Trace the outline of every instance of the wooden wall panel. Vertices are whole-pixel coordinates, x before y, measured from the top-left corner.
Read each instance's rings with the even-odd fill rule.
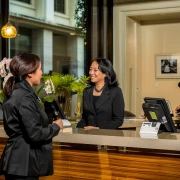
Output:
[[[154,179],[159,180],[180,180],[180,159],[180,153],[176,152],[176,154],[157,154],[154,152],[148,153],[139,151],[140,149],[132,151],[126,151],[116,148],[97,148],[97,146],[68,144],[64,145],[56,143],[53,146],[54,168],[54,176],[41,177],[40,180],[65,180],[69,179],[82,180],[137,180],[141,179],[150,180]],[[0,154],[4,146],[4,142],[0,141]],[[0,176],[0,180],[4,180],[3,176]]]

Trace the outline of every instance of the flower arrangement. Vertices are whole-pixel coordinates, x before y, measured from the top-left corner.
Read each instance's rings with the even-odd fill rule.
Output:
[[[0,80],[1,78],[0,83],[1,83],[0,86],[0,103],[3,103],[4,97],[5,97],[3,93],[1,88],[4,87],[5,84],[10,76],[12,76],[11,72],[10,74],[9,66],[12,59],[4,57],[2,61],[0,61],[0,78],[1,76]]]
[[[87,81],[90,79],[84,75],[79,78],[74,77],[73,75],[67,74],[64,75],[57,72],[52,72],[52,75],[44,75],[43,78],[45,80],[45,84],[44,88],[47,94],[51,94],[52,93],[56,95],[60,94],[65,91],[70,93],[71,94],[77,93],[78,94],[82,94],[83,90],[88,86]]]
[[[43,109],[44,109],[44,102],[51,102],[55,99],[59,99],[59,96],[63,97],[64,100],[65,98],[65,102],[62,106],[62,107],[65,112],[67,111],[67,115],[68,115],[68,111],[70,104],[69,104],[71,100],[73,94],[78,94],[79,97],[81,97],[83,90],[88,86],[87,82],[89,79],[89,77],[83,76],[79,78],[74,77],[73,75],[67,74],[64,75],[57,72],[52,72],[52,74],[50,75],[43,75],[43,79],[44,81],[38,89],[34,89],[37,96],[40,97],[41,101],[39,102]],[[11,60],[12,59],[4,58],[0,63],[0,76],[1,88],[4,86],[10,76],[12,76],[9,67]],[[4,100],[5,97],[2,90],[3,89],[0,89],[0,103],[2,104]],[[81,99],[78,103],[78,109],[79,109],[77,114],[80,115],[80,109]],[[45,94],[41,93],[45,91]],[[44,90],[44,91],[41,90],[45,89]]]
[[[10,73],[9,66],[12,59],[6,58],[7,57],[3,58],[3,59],[0,63],[0,69],[1,83],[3,78],[3,88],[5,84],[9,77],[13,75]]]
[[[67,74],[64,75],[57,72],[52,72],[52,75],[44,75],[43,78],[45,82],[44,85],[45,83],[44,87],[40,87],[46,91],[47,96],[44,96],[42,99],[43,102],[48,101],[46,102],[51,102],[55,99],[58,99],[61,106],[66,116],[70,116],[70,105],[73,93],[78,95],[77,104],[77,110],[78,108],[76,115],[80,116],[81,105],[82,99],[82,93],[85,87],[86,88],[88,86],[87,82],[89,79],[89,77],[83,76],[82,76],[79,78],[74,77],[73,75]]]
[[[47,94],[55,93],[55,88],[53,83],[51,79],[51,78],[45,81],[45,88],[44,88]]]
[[[9,66],[12,59],[9,59],[5,57],[6,58],[2,58],[4,59],[0,62],[0,76],[2,77],[6,77],[8,75],[9,71]]]

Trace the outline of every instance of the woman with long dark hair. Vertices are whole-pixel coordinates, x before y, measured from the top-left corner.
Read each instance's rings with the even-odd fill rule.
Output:
[[[14,57],[10,63],[10,70],[13,76],[8,79],[3,90],[6,97],[3,106],[3,118],[4,128],[6,133],[9,137],[5,148],[3,153],[1,157],[1,173],[5,175],[5,180],[38,180],[40,176],[52,175],[53,173],[52,144],[52,138],[58,134],[60,128],[63,128],[63,124],[61,119],[54,121],[53,124],[49,124],[49,120],[46,114],[39,104],[39,99],[34,92],[32,86],[36,86],[40,84],[40,81],[42,76],[41,63],[40,59],[37,55],[30,53],[23,53]]]
[[[89,72],[90,78],[90,84],[91,86],[85,89],[83,93],[83,108],[82,119],[78,122],[77,127],[80,128],[84,128],[85,130],[94,129],[116,129],[122,125],[124,120],[124,100],[121,88],[118,87],[118,83],[117,79],[116,74],[111,63],[108,59],[100,58],[99,58],[92,61]]]

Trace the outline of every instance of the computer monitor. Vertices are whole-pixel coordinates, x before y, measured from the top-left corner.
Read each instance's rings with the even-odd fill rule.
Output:
[[[145,97],[144,99],[145,103],[143,103],[142,107],[144,111],[145,115],[149,121],[154,122],[161,122],[161,129],[162,131],[173,132],[177,132],[177,130],[174,124],[174,122],[170,113],[166,100],[163,98],[157,98],[149,97]]]
[[[56,101],[58,100],[54,100],[51,102],[47,102],[47,101],[44,103],[45,111],[49,119],[49,122],[52,123],[55,119],[59,118],[64,119],[66,119],[66,116],[65,116],[63,111],[59,105],[60,104]]]

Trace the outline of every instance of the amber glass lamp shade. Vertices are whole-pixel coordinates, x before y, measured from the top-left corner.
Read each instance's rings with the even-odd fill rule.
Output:
[[[12,38],[16,37],[17,33],[16,28],[9,22],[4,26],[2,27],[1,32],[2,37],[7,38]]]
[[[79,25],[78,28],[82,29],[84,27],[81,25]]]

